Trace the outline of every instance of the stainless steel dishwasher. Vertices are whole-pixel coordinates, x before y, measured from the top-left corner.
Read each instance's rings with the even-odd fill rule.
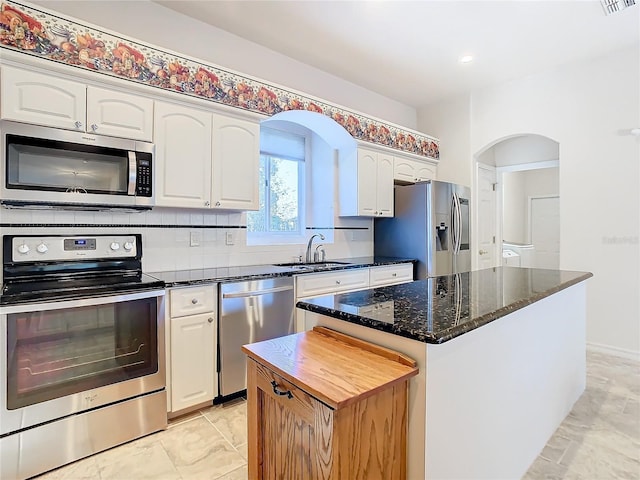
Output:
[[[219,359],[218,363],[219,373],[219,395],[224,398],[246,389],[246,357],[241,350],[242,345],[286,335],[294,332],[294,304],[293,277],[275,277],[264,279],[220,284],[220,304],[218,348]]]

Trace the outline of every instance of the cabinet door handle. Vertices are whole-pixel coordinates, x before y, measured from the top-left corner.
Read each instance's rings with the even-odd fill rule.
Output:
[[[75,127],[79,129],[80,128],[81,128],[83,124],[81,123],[83,122],[77,121],[76,121],[74,125],[75,125]]]
[[[294,397],[290,390],[288,390],[284,391],[279,389],[277,384],[275,380],[271,382],[273,389],[274,393],[280,396],[286,396],[290,399]]]
[[[97,126],[94,122],[91,126],[91,131],[92,129],[95,133],[96,130],[98,130],[98,124]]]
[[[213,323],[214,319],[211,317],[209,317],[207,321],[209,322],[207,323]]]

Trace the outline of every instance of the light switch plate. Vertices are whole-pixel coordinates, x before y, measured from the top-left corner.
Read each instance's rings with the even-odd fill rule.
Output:
[[[195,231],[191,231],[190,234],[190,245],[191,247],[200,246],[202,242],[202,232],[197,230]]]
[[[234,239],[233,232],[229,231],[225,233],[225,241],[226,245],[234,245]]]

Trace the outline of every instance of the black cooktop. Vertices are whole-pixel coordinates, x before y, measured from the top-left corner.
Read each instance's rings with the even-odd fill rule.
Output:
[[[164,288],[165,283],[161,280],[146,274],[136,272],[109,274],[101,274],[82,276],[70,276],[55,278],[37,279],[14,281],[5,281],[0,298],[0,305],[10,305],[43,301],[54,301],[76,299],[143,291]]]

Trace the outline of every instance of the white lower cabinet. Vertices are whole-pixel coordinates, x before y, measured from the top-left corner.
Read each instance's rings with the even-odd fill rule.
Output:
[[[168,398],[168,413],[180,412],[190,408],[213,400],[217,395],[217,370],[216,366],[217,330],[217,288],[215,283],[204,286],[177,288],[170,291],[169,325],[167,382]]]
[[[389,265],[308,274],[296,276],[296,302],[301,299],[333,294],[350,292],[359,290],[409,282],[413,281],[413,263],[402,263]],[[296,309],[296,332],[305,331],[304,311]],[[389,313],[393,317],[393,310]]]
[[[318,296],[330,293],[338,293],[367,288],[369,284],[369,272],[368,268],[362,268],[360,269],[352,269],[339,271],[325,272],[298,276],[296,280],[296,297],[301,298]]]
[[[371,267],[369,271],[369,287],[378,287],[409,282],[413,281],[413,264],[403,263],[405,264],[395,264],[375,267]]]

